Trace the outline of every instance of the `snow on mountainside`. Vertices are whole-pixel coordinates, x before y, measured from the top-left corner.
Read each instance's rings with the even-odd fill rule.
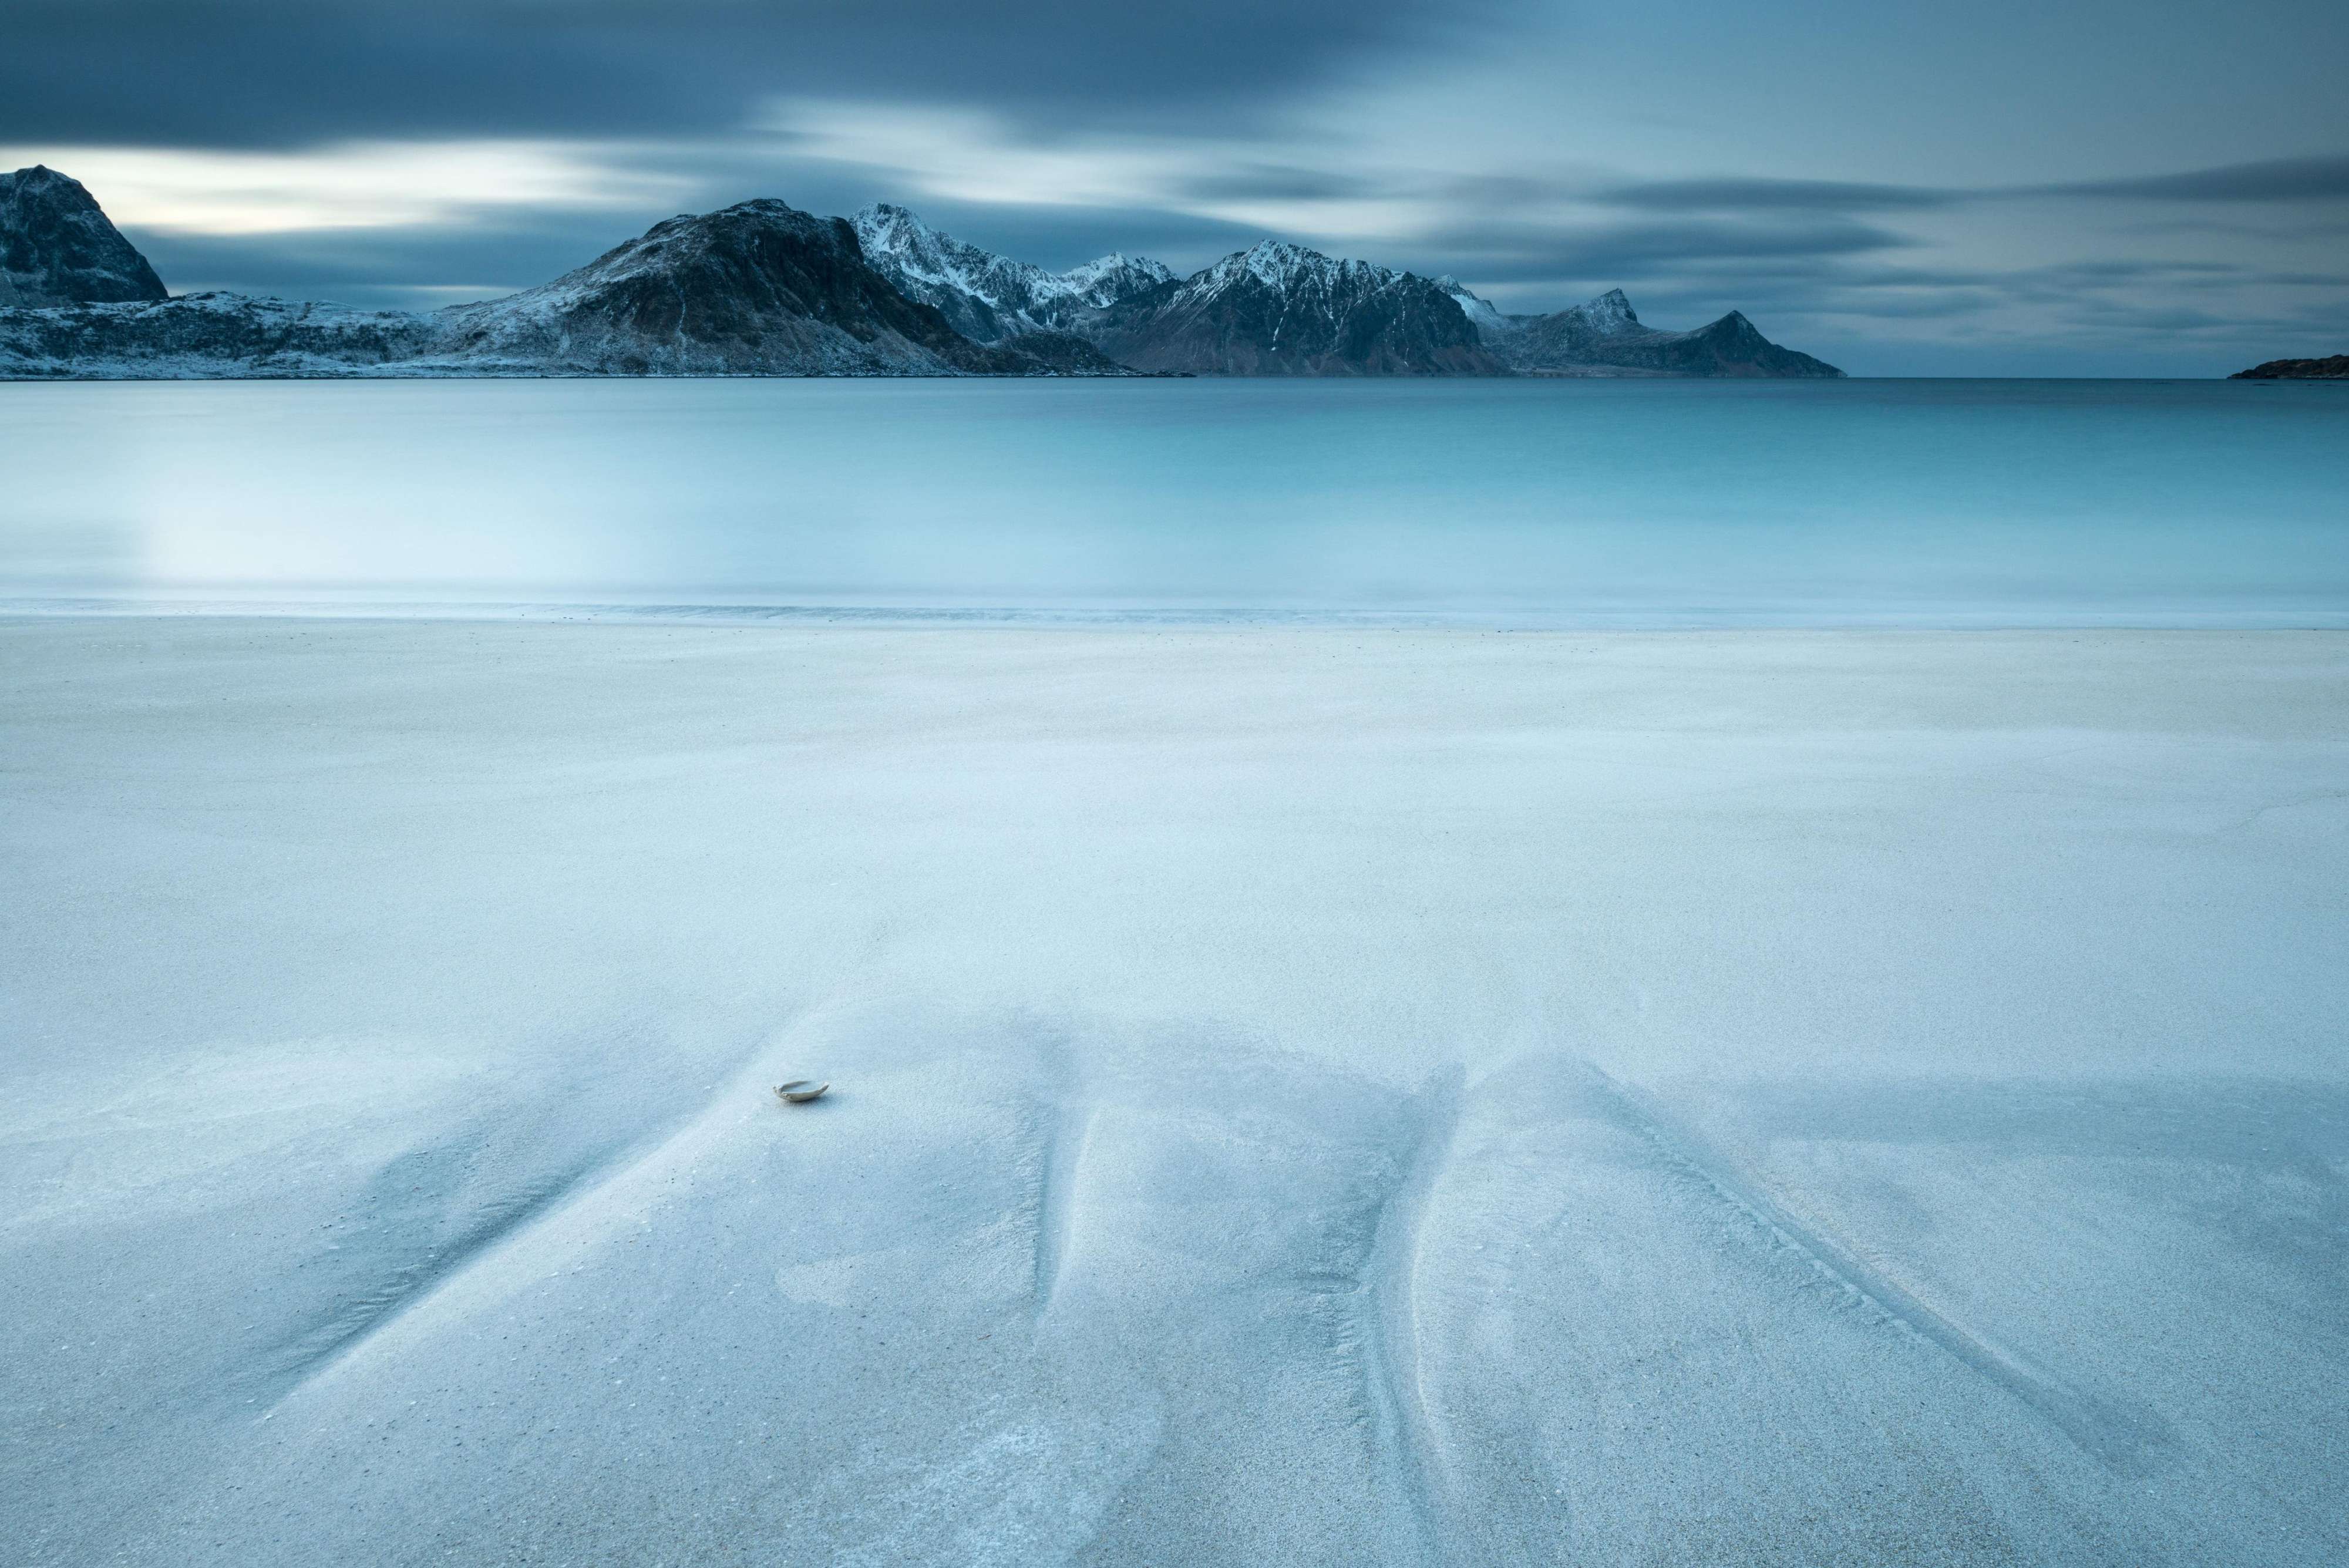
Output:
[[[0,377],[37,378],[577,375],[1127,375],[1079,338],[1040,333],[992,347],[959,335],[936,310],[905,297],[865,262],[851,225],[765,201],[667,221],[556,281],[508,297],[420,315],[217,295],[55,309],[0,309]]]
[[[162,300],[168,292],[148,262],[119,233],[80,183],[43,165],[0,174],[0,307],[44,308],[91,303]]]
[[[1161,263],[1112,253],[1061,275],[974,246],[933,229],[908,209],[883,202],[860,211],[853,221],[868,261],[906,296],[939,309],[959,332],[978,341],[992,343],[1024,333],[1064,329],[1081,310],[1098,308],[1174,278]]]
[[[1476,327],[1441,284],[1359,260],[1340,260],[1291,243],[1266,241],[1179,282],[1164,284],[1071,324],[1112,358],[1146,370],[1240,375],[1485,375],[1504,373],[1502,365],[1481,344]]]
[[[1052,343],[1053,365],[1014,348],[982,346],[957,330],[937,309],[906,296],[869,264],[848,221],[819,218],[768,199],[666,222],[560,279],[510,297],[442,311],[450,353],[478,361],[595,373],[650,374],[1019,374],[1052,369],[1115,369],[1072,343]]]
[[[405,312],[362,311],[338,306],[203,292],[163,300],[95,304],[60,308],[0,310],[0,379],[193,379],[450,374],[453,369],[418,362],[439,346],[441,334],[430,318]]]
[[[1705,327],[1683,332],[1661,331],[1640,323],[1623,290],[1614,289],[1583,305],[1542,316],[1507,316],[1451,278],[1441,282],[1478,328],[1482,340],[1507,368],[1520,374],[1564,376],[1645,376],[1834,379],[1844,374],[1835,367],[1768,340],[1742,313],[1733,311]]]
[[[1114,252],[1057,275],[1071,297],[1095,308],[1104,307],[1151,288],[1174,281],[1177,275],[1167,265],[1149,258],[1133,257]]]
[[[554,282],[508,296],[423,315],[212,294],[174,298],[78,182],[40,166],[0,176],[0,379],[556,375],[1119,375],[1147,372],[1224,375],[1502,375],[1840,376],[1833,367],[1771,342],[1738,312],[1689,333],[1643,326],[1620,291],[1543,317],[1506,316],[1453,278],[1433,279],[1268,240],[1182,279],[1158,262],[1113,254],[1059,274],[955,241],[896,205],[870,206],[852,220],[819,218],[769,199],[668,220]]]
[[[1475,295],[1449,275],[1437,278],[1437,286],[1456,303],[1482,336],[1504,328],[1507,318],[1490,302]]]

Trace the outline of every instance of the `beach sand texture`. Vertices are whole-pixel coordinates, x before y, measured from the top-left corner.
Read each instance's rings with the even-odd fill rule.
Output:
[[[2349,634],[1490,634],[1413,631],[788,629],[189,618],[0,620],[0,1485],[13,1563],[2319,1564],[2349,1553]],[[833,1085],[801,1107],[771,1092],[797,1076]]]

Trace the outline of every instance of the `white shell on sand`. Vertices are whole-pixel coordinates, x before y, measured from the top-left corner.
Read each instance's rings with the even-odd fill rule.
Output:
[[[789,1081],[776,1087],[775,1093],[787,1103],[802,1104],[814,1100],[823,1095],[829,1088],[829,1082],[818,1084],[811,1080],[801,1079]]]

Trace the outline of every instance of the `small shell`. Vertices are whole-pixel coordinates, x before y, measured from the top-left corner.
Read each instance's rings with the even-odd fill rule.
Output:
[[[811,1080],[798,1079],[789,1081],[776,1087],[775,1092],[783,1101],[792,1104],[803,1104],[820,1097],[829,1089],[829,1082],[819,1084]]]

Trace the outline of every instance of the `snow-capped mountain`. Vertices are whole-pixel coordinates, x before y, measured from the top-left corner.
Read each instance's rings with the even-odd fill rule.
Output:
[[[1166,283],[1072,324],[1112,358],[1145,370],[1247,375],[1487,375],[1504,372],[1457,302],[1435,281],[1358,260],[1342,260],[1292,244],[1268,241],[1230,255],[1180,283]]]
[[[1484,342],[1507,368],[1520,374],[1588,376],[1768,377],[1829,379],[1844,374],[1835,367],[1768,340],[1742,313],[1733,311],[1705,327],[1683,332],[1662,331],[1641,324],[1624,291],[1616,288],[1585,304],[1541,316],[1508,316],[1451,279],[1441,280],[1477,327]]]
[[[867,261],[909,297],[936,307],[961,334],[989,344],[1025,333],[1064,329],[1082,311],[1100,308],[1174,279],[1174,273],[1158,262],[1113,253],[1060,274],[964,243],[933,228],[906,208],[882,202],[859,211],[853,221]]]
[[[119,233],[80,183],[43,165],[0,174],[0,307],[44,308],[88,303],[162,300],[168,291],[147,261]]]
[[[1164,265],[1150,258],[1129,257],[1123,253],[1113,252],[1056,275],[1068,290],[1067,296],[1094,308],[1104,308],[1155,287],[1175,281],[1177,275]]]
[[[485,363],[530,365],[590,373],[916,375],[1037,373],[1056,369],[1114,374],[1118,369],[1074,340],[1044,337],[1025,349],[981,345],[956,329],[936,308],[907,297],[869,263],[849,222],[815,217],[772,200],[761,199],[706,214],[674,217],[554,282],[502,299],[450,308],[437,317],[447,332],[446,354]]]
[[[0,176],[0,378],[592,375],[1122,375],[1143,371],[1226,375],[1497,375],[1840,376],[1833,367],[1771,342],[1735,311],[1694,332],[1661,332],[1641,324],[1620,290],[1550,316],[1507,316],[1463,286],[1269,240],[1182,279],[1156,262],[1113,254],[1059,274],[955,241],[898,206],[874,205],[852,220],[819,218],[770,199],[667,220],[552,284],[429,315],[213,294],[174,297],[78,182],[40,166]]]
[[[853,229],[843,219],[818,219],[779,202],[762,201],[669,220],[555,281],[504,298],[453,307],[429,316],[214,294],[42,308],[0,308],[0,377],[230,377],[565,375],[1127,375],[1078,337],[1040,332],[1001,346],[977,343],[955,330],[935,308],[907,298],[865,262]]]

